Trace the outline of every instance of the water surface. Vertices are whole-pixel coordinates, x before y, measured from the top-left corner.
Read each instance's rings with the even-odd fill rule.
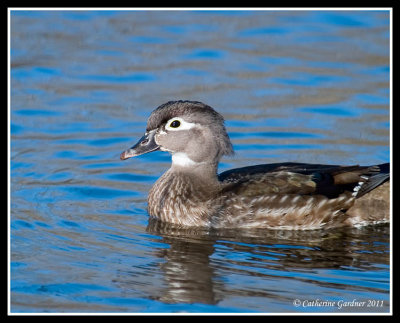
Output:
[[[121,162],[118,155],[143,135],[147,118],[152,110],[168,100],[186,99],[203,101],[223,114],[237,155],[222,160],[219,171],[254,164],[290,161],[335,164],[376,164],[390,161],[389,11],[126,11],[12,11],[10,17],[11,38],[10,121],[10,312],[15,313],[156,313],[199,312],[220,313],[388,312],[390,308],[390,229],[388,225],[353,229],[307,232],[220,230],[222,231],[184,230],[149,221],[146,209],[147,192],[158,177],[169,167],[170,155],[158,152]]]

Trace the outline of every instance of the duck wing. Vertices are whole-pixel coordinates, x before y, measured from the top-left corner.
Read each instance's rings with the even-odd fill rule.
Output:
[[[271,194],[323,195],[329,198],[335,198],[344,192],[349,191],[357,198],[369,192],[388,180],[390,176],[389,171],[389,163],[385,164],[369,166],[361,166],[357,165],[349,166],[296,163],[277,163],[273,164],[263,164],[229,170],[218,175],[219,180],[226,185],[225,190],[232,191],[243,196],[253,196]]]

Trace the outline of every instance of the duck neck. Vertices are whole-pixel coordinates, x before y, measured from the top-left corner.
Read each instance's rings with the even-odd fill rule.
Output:
[[[150,215],[158,218],[164,221],[178,224],[191,225],[200,225],[205,226],[209,224],[209,214],[213,214],[215,207],[213,200],[221,189],[221,184],[218,179],[217,174],[217,164],[209,163],[184,164],[179,162],[175,157],[170,169],[160,177],[151,189],[148,198],[148,210]]]
[[[171,172],[189,174],[197,178],[200,182],[205,182],[211,185],[218,181],[217,175],[218,161],[202,161],[198,162],[191,159],[184,153],[174,153],[172,156],[172,164],[170,170]]]

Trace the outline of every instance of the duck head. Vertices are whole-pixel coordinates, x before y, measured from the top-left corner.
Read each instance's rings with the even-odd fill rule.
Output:
[[[148,120],[145,134],[139,140],[135,145],[121,154],[120,158],[123,160],[158,150],[167,151],[172,154],[172,158],[173,166],[185,167],[206,164],[210,164],[217,165],[222,155],[229,155],[233,154],[233,148],[226,130],[223,117],[209,106],[197,101],[170,101],[156,108],[151,114]]]

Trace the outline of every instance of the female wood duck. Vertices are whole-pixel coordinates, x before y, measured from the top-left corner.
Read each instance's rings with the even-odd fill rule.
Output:
[[[346,166],[292,163],[258,165],[229,170],[217,175],[217,168],[222,155],[233,155],[233,148],[224,125],[224,118],[212,108],[200,102],[190,101],[170,101],[156,108],[149,117],[145,134],[133,147],[123,152],[120,157],[123,160],[157,150],[167,151],[172,154],[172,167],[160,177],[151,189],[148,196],[148,211],[151,216],[163,221],[185,226],[197,226],[215,228],[261,228],[302,230],[364,225],[388,222],[390,213],[389,172],[389,164],[369,166]]]

